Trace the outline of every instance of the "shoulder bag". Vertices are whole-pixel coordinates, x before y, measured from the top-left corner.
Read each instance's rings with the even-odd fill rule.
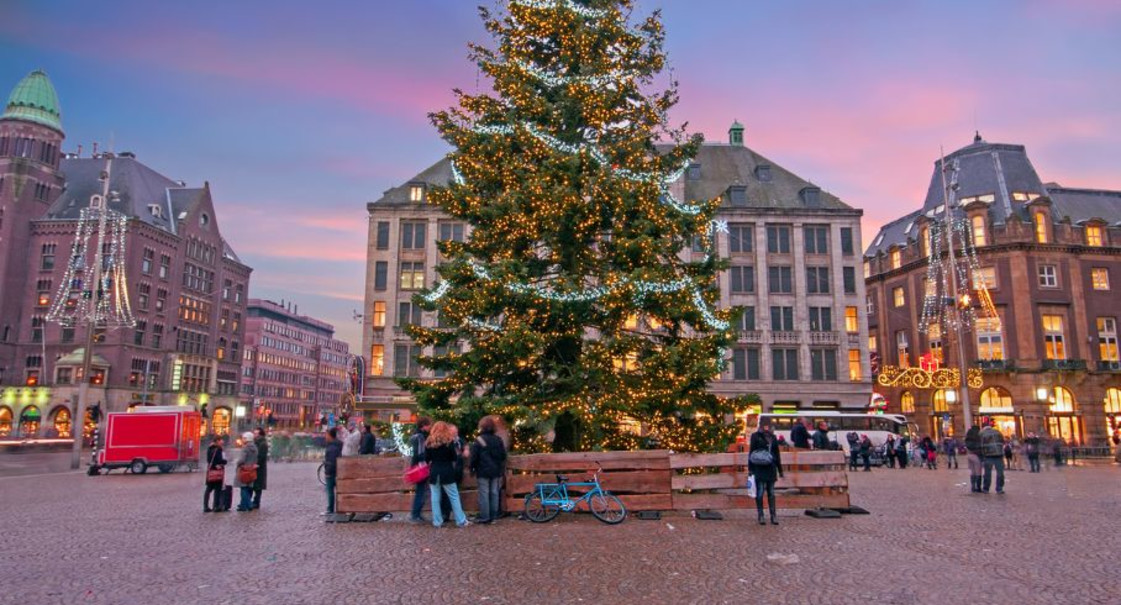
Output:
[[[248,464],[246,465],[242,465],[237,468],[237,476],[240,483],[246,485],[254,483],[257,477],[257,464]]]
[[[206,483],[213,483],[224,482],[225,474],[225,470],[224,466],[214,467],[214,462],[216,459],[218,452],[217,449],[208,462],[206,478]]]

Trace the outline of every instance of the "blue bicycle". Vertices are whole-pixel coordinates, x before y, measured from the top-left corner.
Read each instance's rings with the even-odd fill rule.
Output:
[[[537,483],[533,492],[526,496],[524,510],[526,518],[536,523],[545,523],[556,517],[560,511],[573,511],[582,503],[586,503],[589,510],[599,520],[608,524],[619,524],[626,518],[626,510],[621,500],[601,487],[599,480],[599,470],[593,474],[593,482],[569,483],[566,477],[558,474],[556,483]],[[574,500],[569,494],[568,487],[579,488],[589,488],[585,493]]]

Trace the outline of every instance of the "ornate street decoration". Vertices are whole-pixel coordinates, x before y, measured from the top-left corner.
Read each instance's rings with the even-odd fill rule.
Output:
[[[877,377],[877,384],[886,387],[914,388],[921,389],[943,389],[960,387],[960,373],[958,369],[942,368],[931,371],[916,367],[901,368],[897,366],[884,366]],[[970,368],[967,374],[967,383],[969,388],[978,389],[983,387],[983,374],[978,368]]]

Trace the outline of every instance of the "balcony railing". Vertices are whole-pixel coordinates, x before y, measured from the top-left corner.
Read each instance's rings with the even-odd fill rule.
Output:
[[[814,345],[835,345],[839,344],[839,336],[837,332],[810,331],[810,343]]]
[[[860,344],[860,337],[859,333],[847,332],[848,344],[853,347],[858,347]]]
[[[1097,366],[1099,371],[1109,371],[1116,372],[1121,371],[1121,361],[1099,360]]]
[[[757,330],[739,331],[738,340],[742,342],[753,343],[761,343],[763,339],[761,331]]]
[[[1085,371],[1087,367],[1085,360],[1077,359],[1064,360],[1050,359],[1042,361],[1042,370],[1067,371]]]
[[[800,333],[793,331],[775,331],[771,333],[771,342],[778,344],[796,344],[800,343]]]
[[[973,366],[980,369],[984,372],[1004,372],[1013,371],[1015,367],[1013,360],[976,360]]]

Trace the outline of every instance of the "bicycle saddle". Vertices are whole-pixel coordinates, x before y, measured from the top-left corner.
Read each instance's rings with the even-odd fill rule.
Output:
[[[557,474],[556,475],[556,479],[558,483],[563,483],[567,482],[567,477],[563,475]]]

